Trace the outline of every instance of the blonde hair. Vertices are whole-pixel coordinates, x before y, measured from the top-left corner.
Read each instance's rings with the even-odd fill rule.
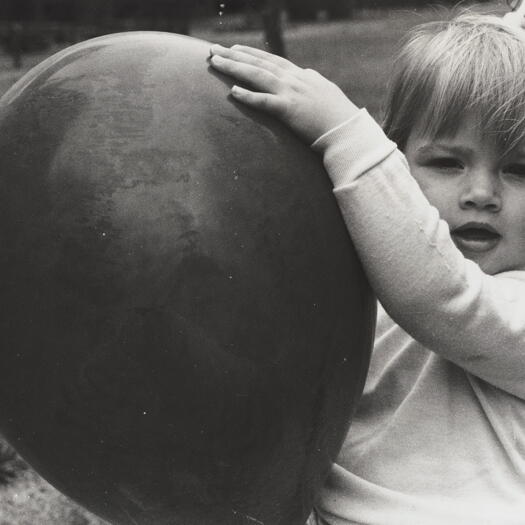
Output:
[[[422,133],[432,138],[445,135],[453,135],[467,115],[475,115],[482,135],[495,141],[503,155],[525,139],[525,32],[508,26],[499,18],[487,15],[463,14],[448,21],[423,24],[411,31],[395,63],[387,99],[384,124],[385,133],[404,150],[410,133],[416,125],[421,126]]]

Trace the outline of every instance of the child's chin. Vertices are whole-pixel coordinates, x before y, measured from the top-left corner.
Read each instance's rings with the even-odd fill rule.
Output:
[[[482,255],[478,255],[477,257],[466,257],[473,261],[478,264],[478,265],[485,274],[491,275],[495,275],[503,272],[516,270],[518,269],[509,264],[508,260],[504,261],[499,260],[497,257],[491,256],[493,254],[486,254]]]
[[[481,269],[484,273],[492,275],[493,273],[497,273],[494,270],[494,265],[492,261],[490,261],[486,254],[472,251],[460,246],[457,243],[456,245],[466,259],[470,260],[476,263]]]

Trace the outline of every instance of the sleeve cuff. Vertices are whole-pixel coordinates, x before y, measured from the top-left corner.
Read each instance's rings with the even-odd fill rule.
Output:
[[[364,108],[349,119],[321,136],[311,146],[314,151],[324,153],[324,164],[335,188],[347,185],[381,162],[398,148],[396,144],[388,139],[381,128]]]

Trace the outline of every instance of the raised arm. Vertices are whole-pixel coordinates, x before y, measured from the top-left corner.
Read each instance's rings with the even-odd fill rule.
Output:
[[[252,47],[239,45],[228,48],[215,44],[210,48],[210,64],[218,70],[231,76],[251,89],[236,85],[232,86],[231,95],[238,101],[271,114],[286,124],[309,145],[323,134],[357,113],[358,109],[344,94],[338,86],[325,78],[314,70],[301,68],[283,58]]]
[[[440,219],[438,211],[431,206],[410,172],[404,156],[385,136],[380,128],[366,112],[362,113],[321,137],[314,145],[315,149],[324,153],[324,163],[334,185],[334,192],[346,223],[375,292],[388,313],[402,328],[428,348],[495,386],[525,399],[525,272],[508,272],[493,276],[483,273],[477,264],[465,258],[452,241],[448,225]]]
[[[522,271],[493,276],[485,275],[474,262],[467,260],[455,246],[450,236],[448,225],[440,219],[437,210],[430,205],[410,172],[404,157],[365,111],[360,111],[331,83],[318,74],[297,67],[281,58],[244,47],[230,49],[212,48],[212,53],[220,53],[221,58],[211,58],[214,67],[244,82],[253,90],[234,88],[231,94],[240,101],[275,115],[309,143],[316,139],[313,147],[324,155],[324,162],[343,216],[377,296],[393,319],[413,337],[430,349],[486,381],[515,395],[525,398],[525,283]]]

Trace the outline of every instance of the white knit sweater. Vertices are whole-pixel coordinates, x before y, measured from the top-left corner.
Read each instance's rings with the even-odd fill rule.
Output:
[[[322,153],[340,208],[380,304],[375,345],[365,390],[348,436],[319,502],[319,512],[329,524],[426,525],[525,525],[525,272],[517,271],[490,276],[483,273],[477,264],[464,258],[451,239],[448,227],[424,196],[409,170],[405,158],[363,109],[357,116],[319,138],[312,147]]]

